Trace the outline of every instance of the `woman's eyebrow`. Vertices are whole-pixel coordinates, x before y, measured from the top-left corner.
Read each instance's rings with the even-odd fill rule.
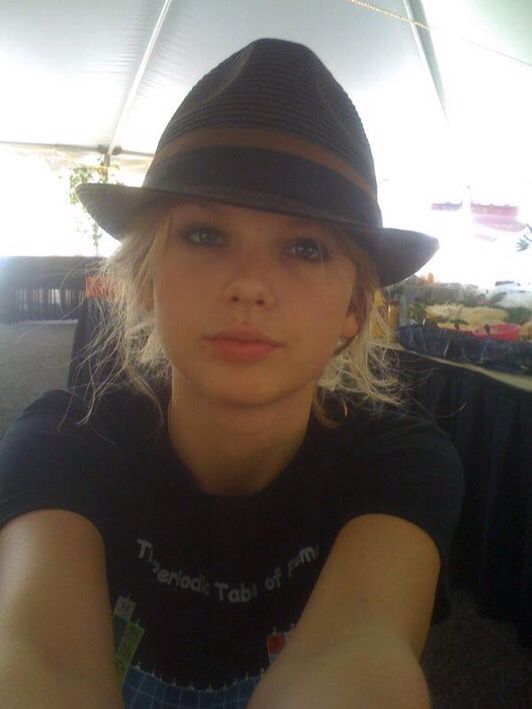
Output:
[[[225,209],[209,202],[202,202],[191,198],[179,202],[179,206],[186,206],[190,205],[218,214],[223,214]],[[314,219],[303,217],[298,217],[287,214],[288,215],[284,215],[291,224],[296,225],[321,227],[325,227],[327,226]]]

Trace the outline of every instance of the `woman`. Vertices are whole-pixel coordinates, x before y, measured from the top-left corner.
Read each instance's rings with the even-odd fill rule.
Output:
[[[438,242],[425,234],[382,228],[371,151],[354,105],[317,56],[303,45],[278,39],[259,39],[229,57],[201,79],[185,98],[163,133],[142,188],[89,184],[77,190],[89,213],[122,244],[101,270],[109,287],[104,326],[91,344],[89,386],[45,392],[8,430],[1,447],[0,607],[4,623],[1,699],[24,696],[29,707],[45,682],[54,706],[127,707],[429,707],[429,693],[419,662],[430,624],[448,617],[448,558],[463,496],[463,468],[447,436],[431,423],[405,413],[397,378],[367,338],[375,290],[414,274],[435,252]]]

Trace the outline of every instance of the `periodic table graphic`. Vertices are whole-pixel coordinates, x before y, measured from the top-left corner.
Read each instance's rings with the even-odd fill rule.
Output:
[[[138,623],[131,620],[134,609],[136,604],[128,597],[119,596],[116,603],[112,616],[114,636],[115,638],[115,659],[120,687],[123,686],[125,678],[130,667],[134,656],[144,633],[144,630]]]

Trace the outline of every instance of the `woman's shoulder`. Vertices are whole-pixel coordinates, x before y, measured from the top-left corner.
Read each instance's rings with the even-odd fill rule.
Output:
[[[351,399],[348,406],[348,413],[341,425],[330,434],[336,449],[344,454],[362,458],[367,461],[375,458],[390,457],[397,455],[413,457],[422,453],[426,455],[442,456],[446,458],[454,465],[460,467],[459,456],[448,433],[444,430],[429,415],[425,416],[407,409],[401,409],[394,407],[382,407],[377,409],[362,405]]]
[[[86,387],[72,387],[52,389],[47,390],[25,407],[17,418],[9,427],[6,434],[14,430],[37,433],[46,430],[59,436],[69,436],[74,435],[79,438],[92,438],[96,437],[116,445],[125,438],[137,440],[149,435],[154,429],[155,417],[155,407],[146,397],[127,385],[107,388],[102,395],[95,397],[94,402],[89,391]]]
[[[29,511],[50,508],[74,511],[92,521],[100,531],[104,539],[110,539],[115,533],[116,520],[120,509],[134,509],[142,486],[142,472],[134,463],[134,438],[121,427],[119,411],[113,419],[100,408],[93,418],[83,424],[82,419],[88,413],[87,403],[80,394],[68,389],[49,389],[29,404],[7,429],[0,441],[0,527],[14,517]]]
[[[403,436],[408,433],[425,434],[429,436],[442,436],[447,439],[447,434],[440,428],[430,414],[423,415],[408,408],[404,408],[382,405],[378,407],[362,403],[352,398],[347,401],[347,410],[346,414],[337,430],[340,436],[352,437],[354,434],[358,437],[369,438],[384,436],[396,437]]]

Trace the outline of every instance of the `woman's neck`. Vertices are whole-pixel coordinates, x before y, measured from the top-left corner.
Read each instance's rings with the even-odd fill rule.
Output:
[[[173,447],[182,463],[188,468],[202,491],[222,495],[243,495],[255,493],[267,486],[292,460],[302,444],[307,430],[311,409],[313,389],[303,390],[294,397],[271,403],[254,406],[220,402],[194,395],[185,385],[177,393],[174,388],[168,409],[168,432]]]

